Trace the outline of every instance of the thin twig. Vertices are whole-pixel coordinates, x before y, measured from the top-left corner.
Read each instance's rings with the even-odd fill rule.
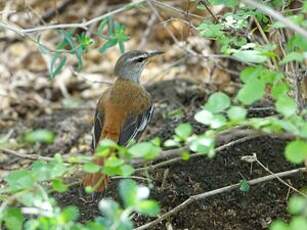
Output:
[[[2,152],[16,156],[20,158],[28,159],[33,160],[41,160],[50,161],[54,159],[49,157],[37,155],[31,155],[25,154],[9,149],[0,147],[0,151],[2,151]]]
[[[278,12],[271,8],[258,2],[251,0],[242,0],[240,1],[248,5],[256,8],[260,11],[270,16],[276,20],[281,22],[287,27],[306,38],[307,38],[307,31],[302,28],[291,21]]]
[[[205,6],[205,7],[209,13],[213,18],[216,24],[217,22],[218,24],[218,19],[211,10],[208,6],[206,2],[206,0],[201,0],[200,3]]]
[[[146,224],[136,228],[135,230],[140,230],[147,229],[154,226],[158,224],[162,221],[177,213],[185,208],[192,203],[199,200],[202,200],[211,196],[231,191],[240,187],[240,183],[238,183],[233,185],[227,186],[207,192],[202,193],[195,195],[190,196],[189,198],[174,208],[162,215],[158,218]],[[282,177],[290,176],[294,174],[296,174],[300,172],[304,172],[307,170],[304,168],[297,168],[299,169],[295,169],[278,173],[250,180],[248,182],[249,185],[253,185],[276,179],[276,176],[281,178]]]
[[[57,24],[52,25],[42,26],[24,29],[18,29],[13,27],[8,24],[1,22],[0,23],[1,26],[11,30],[19,34],[23,34],[24,35],[28,33],[38,32],[42,31],[58,29],[73,28],[82,28],[86,30],[88,29],[88,26],[94,23],[102,20],[106,18],[122,12],[135,6],[144,2],[146,1],[144,0],[135,0],[137,1],[132,1],[132,2],[110,12],[93,18],[90,20],[80,23]]]
[[[173,158],[150,166],[139,168],[138,168],[134,171],[137,172],[147,170],[151,170],[168,165],[169,165],[182,160],[182,157],[175,157]],[[253,135],[252,135],[235,140],[228,143],[220,146],[215,149],[216,152],[219,152],[234,145],[242,143],[251,139],[253,139],[261,135],[259,134],[255,134]],[[161,155],[169,158],[171,156],[177,156],[181,154],[184,150],[187,150],[187,147],[183,147],[177,149],[165,151],[161,153]],[[190,155],[190,159],[204,156],[203,154],[195,153],[194,153]],[[168,155],[169,153],[169,157]]]
[[[301,195],[306,198],[307,198],[307,195],[304,193],[298,190],[289,184],[278,176],[268,168],[264,166],[264,165],[261,161],[260,162],[256,156],[255,159],[256,163],[260,165],[263,169],[272,175],[276,177],[276,179],[286,186],[288,187],[297,193]]]

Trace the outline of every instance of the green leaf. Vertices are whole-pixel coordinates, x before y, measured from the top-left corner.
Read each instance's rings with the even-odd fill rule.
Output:
[[[221,24],[214,24],[211,22],[202,22],[197,28],[198,31],[199,29],[201,36],[203,36],[209,38],[216,38],[220,37],[224,35],[224,32],[221,30],[223,29]]]
[[[52,161],[48,162],[43,161],[39,160],[34,162],[32,165],[31,169],[34,175],[38,181],[42,181],[52,179],[61,176],[67,171],[67,167],[64,164],[62,160],[54,159]]]
[[[42,143],[51,144],[54,142],[55,134],[52,132],[48,130],[44,129],[39,129],[37,130],[36,130],[29,132],[25,134],[24,140],[29,143]]]
[[[182,160],[186,161],[190,159],[190,153],[188,151],[184,151],[181,155]]]
[[[270,227],[270,230],[290,230],[287,224],[282,220],[277,220],[275,221],[274,221]]]
[[[307,204],[306,199],[300,196],[292,196],[288,203],[288,210],[291,214],[295,215],[297,214],[301,214],[305,208]]]
[[[225,117],[224,116],[220,114],[216,114],[211,121],[210,126],[213,129],[217,129],[225,125],[227,121]]]
[[[304,124],[302,124],[302,126],[300,130],[300,136],[304,138],[307,138],[307,122],[304,122]]]
[[[124,42],[120,41],[118,42],[120,50],[120,51],[122,54],[125,53],[125,47]]]
[[[125,177],[129,176],[133,174],[135,170],[131,165],[126,164],[122,166],[121,167],[121,175]]]
[[[124,160],[120,159],[115,156],[112,156],[108,158],[105,162],[104,166],[107,167],[118,167],[124,164]]]
[[[150,200],[145,200],[138,203],[137,203],[136,207],[136,211],[141,214],[146,215],[153,217],[158,215],[160,211],[160,209],[159,205],[156,201]]]
[[[100,49],[99,47],[99,52],[102,53],[104,53],[107,49],[111,48],[111,47],[116,45],[118,41],[117,39],[111,39],[106,42],[104,44]]]
[[[248,83],[244,84],[242,88],[239,91],[237,96],[238,100],[244,104],[245,105],[249,105],[259,100],[263,97],[265,88],[265,84],[264,82],[260,80],[255,78],[256,79],[251,79]]]
[[[295,52],[289,52],[291,53],[287,53],[286,55],[280,63],[281,65],[286,64],[293,61],[302,62],[304,61],[304,55],[303,53]]]
[[[245,119],[247,114],[247,110],[245,108],[238,106],[232,106],[227,112],[227,116],[228,116],[230,120],[235,121],[241,121]]]
[[[205,109],[213,113],[218,113],[223,111],[230,106],[230,101],[229,97],[225,94],[221,92],[217,92],[217,93],[212,94],[209,98],[207,103],[205,105]]]
[[[191,125],[192,124],[186,123],[181,123],[180,125],[176,127],[175,131],[176,135],[183,139],[184,140],[188,138],[188,137],[192,135],[193,131],[193,129]]]
[[[195,114],[194,119],[195,117],[195,120],[201,123],[206,125],[210,125],[210,127],[214,129],[219,128],[226,124],[226,119],[223,115],[219,114],[215,114],[215,115],[211,113],[212,112],[205,110],[203,110]]]
[[[35,180],[32,174],[29,170],[24,170],[18,170],[10,172],[8,176],[6,176],[4,180],[6,181],[11,188],[11,189],[15,190],[22,189],[30,188],[34,185],[35,181]]]
[[[255,66],[257,67],[251,66],[249,66],[251,67],[247,67],[242,71],[240,73],[240,78],[242,82],[246,83],[251,79],[258,78],[264,70],[265,69],[261,66]]]
[[[206,110],[202,110],[202,111],[196,113],[194,117],[196,121],[205,125],[210,125],[212,120],[213,120],[214,116],[211,112]]]
[[[285,155],[287,159],[288,160],[293,163],[302,163],[307,157],[307,142],[302,140],[294,140],[287,145],[285,151]]]
[[[262,63],[268,60],[268,59],[269,58],[262,54],[262,52],[255,50],[239,50],[239,51],[234,53],[233,56],[239,60],[245,63]]]
[[[191,151],[196,152],[202,154],[208,154],[208,156],[214,156],[214,146],[215,142],[213,138],[205,135],[202,135],[196,138],[196,139],[192,141],[189,147]]]
[[[18,208],[7,208],[4,212],[4,221],[5,225],[8,230],[22,230],[23,228],[24,217],[20,209]]]
[[[102,34],[103,31],[108,22],[109,18],[108,18],[101,20],[101,22],[99,24],[97,31],[98,34]]]
[[[307,222],[306,217],[302,216],[296,216],[292,218],[290,223],[289,224],[290,229],[293,230],[306,230],[307,228]]]
[[[56,53],[52,58],[49,68],[49,70],[50,78],[52,79],[61,72],[61,71],[66,63],[66,56],[61,55],[60,53]]]
[[[119,205],[114,201],[108,198],[107,199],[103,199],[99,202],[98,206],[100,211],[109,219],[113,219],[116,214],[120,211]]]
[[[274,83],[272,89],[272,93],[271,91],[272,96],[275,100],[282,96],[285,96],[287,93],[289,89],[288,84],[284,83],[286,82],[280,81],[278,81]]]
[[[209,0],[209,3],[213,5],[224,5],[229,7],[233,7],[236,6],[237,2],[237,0]]]
[[[128,149],[128,152],[134,157],[141,157],[147,160],[149,160],[153,159],[157,156],[158,156],[161,150],[161,148],[155,145],[150,142],[145,142],[141,143],[138,143],[132,146]]]
[[[296,109],[297,109],[295,101],[293,99],[286,95],[285,95],[278,97],[276,104],[275,102],[276,109],[277,111],[286,117],[288,117],[296,113]]]
[[[120,196],[124,203],[124,206],[127,208],[133,206],[137,203],[138,199],[137,198],[137,186],[136,182],[130,179],[123,179],[125,180],[121,180],[119,184],[119,190]]]
[[[166,147],[173,147],[180,146],[180,143],[175,140],[171,139],[169,139],[165,141],[163,145]]]
[[[63,224],[68,223],[72,221],[76,221],[79,217],[79,211],[77,207],[73,206],[67,206],[69,207],[65,207],[59,217],[59,220],[57,220],[61,223],[59,224]]]
[[[89,162],[83,165],[83,170],[88,173],[97,173],[101,168],[100,166],[92,162]]]
[[[56,191],[62,193],[67,191],[68,187],[67,185],[63,183],[62,179],[54,179],[52,182],[52,188]]]
[[[244,179],[240,181],[240,191],[245,192],[249,192],[250,188],[250,186],[247,180],[245,179]]]

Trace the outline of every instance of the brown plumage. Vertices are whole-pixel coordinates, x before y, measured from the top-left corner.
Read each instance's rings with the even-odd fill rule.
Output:
[[[131,51],[122,55],[117,62],[115,68],[115,73],[118,77],[114,84],[103,93],[98,102],[95,113],[92,138],[92,151],[94,152],[100,140],[104,138],[110,139],[121,145],[127,145],[130,140],[137,140],[145,129],[151,118],[153,107],[150,94],[139,84],[139,79],[147,59],[153,56],[162,53],[157,51],[151,52],[135,51]],[[92,186],[97,192],[103,192],[108,182],[108,177],[101,173],[96,173],[94,174],[87,174],[83,181],[84,186]],[[96,157],[94,163],[103,166],[104,162],[104,158]]]

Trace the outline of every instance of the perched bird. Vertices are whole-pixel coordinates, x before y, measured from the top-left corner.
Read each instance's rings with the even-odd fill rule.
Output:
[[[130,140],[137,140],[145,129],[151,118],[153,111],[153,106],[150,94],[140,85],[140,77],[145,65],[148,61],[149,58],[164,53],[159,51],[153,51],[149,52],[134,50],[125,53],[118,59],[114,69],[114,73],[117,78],[111,87],[106,90],[99,99],[96,109],[92,134],[92,141],[91,148],[94,153],[100,139],[107,138],[121,145],[127,145]],[[101,173],[95,173],[93,174],[87,174],[83,181],[84,186],[89,186],[93,187],[95,191],[103,192],[108,182],[108,176]],[[96,157],[93,163],[103,166],[104,162],[104,158],[100,157]]]

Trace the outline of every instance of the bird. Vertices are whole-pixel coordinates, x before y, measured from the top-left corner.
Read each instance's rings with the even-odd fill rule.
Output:
[[[97,104],[95,113],[92,131],[91,151],[93,154],[101,139],[109,139],[120,145],[125,146],[132,141],[137,141],[150,121],[151,120],[154,108],[151,96],[140,83],[141,74],[150,58],[163,53],[161,50],[150,51],[132,50],[121,55],[117,61],[114,68],[114,75],[117,77],[112,86],[105,90],[100,97]],[[91,186],[95,192],[103,192],[106,188],[109,180],[107,175],[105,175],[101,172],[96,173],[87,173],[83,179],[83,186]],[[94,163],[100,166],[104,166],[105,157],[94,157],[93,162]]]

